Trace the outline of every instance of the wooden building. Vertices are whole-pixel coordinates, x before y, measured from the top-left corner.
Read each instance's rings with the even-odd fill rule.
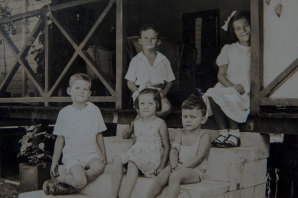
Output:
[[[251,41],[252,55],[251,76],[251,114],[246,124],[241,127],[246,131],[296,133],[298,113],[297,70],[298,63],[297,56],[297,42],[295,38],[298,28],[295,13],[298,3],[294,0],[279,2],[267,0],[202,0],[198,1],[192,0],[183,1],[175,0],[129,0],[95,0],[43,1],[29,0],[20,13],[13,13],[0,19],[1,54],[0,63],[0,94],[1,125],[17,124],[12,120],[26,119],[33,120],[47,120],[54,121],[60,108],[71,101],[64,92],[69,75],[77,71],[86,72],[91,75],[95,83],[96,90],[90,100],[102,106],[106,122],[126,123],[135,116],[131,107],[131,102],[124,78],[130,58],[138,49],[135,41],[139,27],[143,24],[155,24],[160,30],[163,43],[159,49],[169,57],[177,79],[174,87],[170,94],[170,101],[178,108],[180,102],[198,87],[204,90],[214,85],[216,81],[216,70],[215,59],[223,45],[230,40],[230,36],[219,28],[233,10],[245,10],[250,11],[252,36]],[[177,127],[177,114],[173,113],[167,120]],[[7,27],[11,26],[17,30],[13,34]],[[30,7],[30,2],[40,2],[34,7]]]

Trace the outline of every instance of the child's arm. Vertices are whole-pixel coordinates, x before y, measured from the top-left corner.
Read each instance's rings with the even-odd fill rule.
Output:
[[[193,168],[199,165],[206,157],[209,152],[210,148],[210,143],[211,139],[210,134],[206,133],[201,136],[198,149],[197,154],[193,159],[191,159],[183,164],[182,167],[187,168]]]
[[[102,133],[98,133],[96,136],[96,141],[100,151],[101,152],[100,155],[101,156],[104,163],[105,164],[107,163],[106,152],[103,139]]]
[[[51,175],[55,177],[58,176],[58,171],[56,171],[58,166],[58,163],[62,153],[62,150],[64,146],[65,141],[63,136],[57,136],[55,143],[53,156],[52,161],[51,169],[50,171]]]
[[[219,82],[225,86],[228,87],[232,87],[236,89],[239,94],[241,94],[245,93],[245,91],[244,87],[240,84],[234,84],[230,81],[227,79],[226,74],[228,66],[227,64],[220,66],[219,68],[217,77]]]
[[[159,131],[159,132],[161,136],[162,143],[163,149],[162,153],[161,162],[159,167],[157,171],[157,175],[165,167],[169,158],[170,145],[169,140],[169,136],[167,127],[165,122],[163,121],[160,126]]]
[[[127,84],[128,88],[131,92],[132,93],[133,93],[138,90],[138,88],[135,84],[135,83],[129,80],[127,80]]]
[[[173,81],[169,82],[165,82],[165,86],[163,90],[161,92],[163,96],[166,96],[168,92],[169,92],[173,85]]]
[[[178,166],[178,157],[180,148],[176,148],[181,146],[181,134],[180,132],[176,134],[174,142],[172,143],[171,152],[170,150],[170,155],[169,159],[171,168],[174,169]]]

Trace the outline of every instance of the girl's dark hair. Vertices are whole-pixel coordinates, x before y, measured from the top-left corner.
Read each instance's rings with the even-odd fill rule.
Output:
[[[139,37],[141,38],[141,34],[142,32],[150,29],[155,31],[156,32],[158,37],[159,37],[159,31],[154,24],[149,24],[141,26],[139,33]]]
[[[197,109],[201,111],[203,116],[205,116],[207,111],[207,109],[206,105],[201,96],[197,96],[193,94],[191,95],[185,100],[183,102],[181,106],[181,109],[186,109],[190,110]]]
[[[157,89],[147,88],[146,88],[140,92],[139,95],[134,102],[134,107],[137,109],[139,109],[139,96],[143,94],[147,94],[149,93],[153,95],[154,100],[156,104],[156,111],[161,111],[162,106],[161,102],[161,98],[160,93]]]
[[[233,23],[237,20],[242,19],[246,19],[248,22],[250,26],[250,13],[247,11],[239,11],[239,12],[237,11],[233,16],[230,21],[228,27],[228,32],[233,34],[236,39],[236,36],[233,29]]]

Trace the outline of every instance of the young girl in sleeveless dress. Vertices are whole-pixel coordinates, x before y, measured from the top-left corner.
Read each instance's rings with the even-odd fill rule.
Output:
[[[146,88],[140,91],[135,102],[135,107],[138,111],[140,118],[134,122],[134,130],[136,141],[132,147],[124,153],[120,153],[115,157],[113,165],[111,198],[115,198],[118,197],[122,179],[122,172],[123,164],[128,164],[127,171],[125,188],[123,193],[119,197],[130,198],[140,170],[146,177],[155,177],[163,170],[167,163],[170,149],[168,131],[165,121],[156,116],[157,111],[161,111],[161,100],[159,90],[152,88]]]
[[[153,198],[162,193],[160,197],[171,198],[177,197],[179,193],[181,184],[190,184],[200,182],[206,170],[207,160],[210,148],[210,135],[207,130],[201,129],[201,125],[207,120],[206,113],[206,106],[202,98],[197,96],[192,95],[182,103],[182,119],[183,129],[176,134],[174,142],[172,144],[170,154],[170,163],[160,174],[157,179],[150,188],[147,198]],[[162,191],[167,184],[169,185],[163,192]]]
[[[223,27],[226,31],[228,26],[231,29],[238,41],[235,43],[225,45],[222,49],[216,61],[219,67],[218,76],[218,82],[214,88],[210,88],[203,97],[209,102],[213,114],[221,134],[211,143],[215,146],[220,147],[231,147],[240,146],[240,138],[239,123],[245,123],[249,113],[250,101],[250,68],[251,60],[250,37],[250,20],[249,13],[245,12],[238,12],[234,11],[228,19]],[[208,115],[212,115],[210,111]]]

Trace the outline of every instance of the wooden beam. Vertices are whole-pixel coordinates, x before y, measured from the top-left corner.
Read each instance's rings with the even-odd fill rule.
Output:
[[[84,47],[87,43],[98,27],[102,22],[105,17],[112,7],[115,1],[116,0],[109,0],[109,2],[96,21],[86,36],[80,44],[79,47],[79,49],[83,49]]]
[[[116,108],[120,109],[121,108],[122,108],[122,95],[123,86],[122,88],[123,76],[123,67],[126,62],[126,54],[124,51],[126,32],[126,28],[123,26],[125,25],[124,18],[124,7],[123,3],[124,4],[123,0],[116,0],[116,89],[117,97]]]
[[[7,90],[6,89],[13,77],[17,71],[22,61],[20,61],[21,56],[29,51],[30,48],[32,44],[30,41],[34,40],[38,34],[41,28],[42,24],[41,19],[39,19],[39,20],[35,26],[27,39],[24,44],[22,49],[20,51],[3,28],[4,27],[0,26],[0,34],[6,41],[15,53],[18,54],[16,58],[12,68],[8,73],[0,85],[0,90],[1,92],[5,90]]]
[[[263,33],[263,32],[260,26],[260,20],[264,20],[259,16],[261,16],[261,12],[263,12],[262,5],[263,7],[263,1],[256,0],[252,0],[250,1],[251,25],[251,88],[250,92],[251,97],[250,108],[251,115],[255,115],[255,114],[259,113],[260,109],[259,108],[259,102],[260,98],[259,93],[261,88],[262,68],[261,62],[260,60],[263,53],[263,51],[261,51],[261,46],[262,46],[260,38]]]
[[[260,101],[260,105],[269,106],[297,106],[298,108],[298,99],[296,98],[264,98]]]
[[[26,12],[18,14],[5,18],[1,18],[0,20],[0,24],[8,23],[13,21],[22,19],[35,16],[40,15],[45,11],[56,11],[67,8],[70,8],[81,5],[103,1],[104,0],[75,0],[77,1],[73,1],[56,5],[51,6],[50,4],[48,8],[48,6],[43,6],[45,7],[35,10]]]
[[[261,93],[261,97],[268,97],[271,95],[281,86],[297,71],[298,67],[298,59],[297,59],[290,65],[281,73],[270,83],[263,89]]]
[[[52,11],[56,11],[68,8],[70,8],[82,5],[103,1],[104,0],[77,0],[69,2],[56,5],[50,6],[50,8]]]
[[[47,16],[47,13],[44,12],[43,15],[44,31],[43,29],[44,35],[44,41],[43,45],[44,49],[44,68],[45,66],[44,73],[44,92],[47,93],[48,93],[49,87],[49,52],[49,28]],[[48,96],[46,93],[44,96],[44,105],[47,106],[48,106]]]
[[[52,18],[52,19],[55,24],[65,37],[68,40],[75,50],[75,51],[70,61],[69,61],[67,65],[51,89],[48,94],[49,97],[55,89],[58,84],[62,79],[62,78],[66,73],[69,68],[79,54],[84,60],[87,64],[93,71],[105,86],[109,91],[111,94],[112,95],[116,95],[115,91],[113,89],[110,84],[96,68],[96,67],[93,61],[83,52],[81,48],[84,46],[80,45],[80,47],[74,42],[72,38],[64,29],[61,24],[57,21],[55,17]]]
[[[15,98],[0,98],[0,103],[40,103],[38,102],[42,103],[44,102],[44,98],[42,97],[17,97]],[[89,99],[90,102],[114,102],[116,101],[116,97],[114,96],[91,96]],[[71,98],[66,96],[67,97],[52,97],[48,98],[48,102],[72,102]]]
[[[97,76],[104,85],[109,91],[112,96],[116,95],[116,93],[112,87],[110,82],[104,78],[102,74],[97,70],[95,65],[94,63],[82,50],[87,43],[88,41],[94,33],[98,26],[100,25],[104,18],[110,10],[114,3],[114,0],[110,0],[108,4],[95,23],[84,39],[80,44],[79,46],[77,45],[69,34],[69,33],[65,31],[65,30],[55,17],[52,17],[52,19],[55,24],[65,37],[68,40],[75,50],[75,54],[77,52],[84,60],[87,64]],[[76,58],[76,56],[74,57],[72,58]]]
[[[78,55],[78,53],[76,50],[67,64],[64,68],[63,71],[62,71],[57,79],[54,84],[48,92],[47,95],[47,97],[50,97],[53,93],[57,87],[58,85],[61,81],[71,66],[72,64],[75,60]]]

